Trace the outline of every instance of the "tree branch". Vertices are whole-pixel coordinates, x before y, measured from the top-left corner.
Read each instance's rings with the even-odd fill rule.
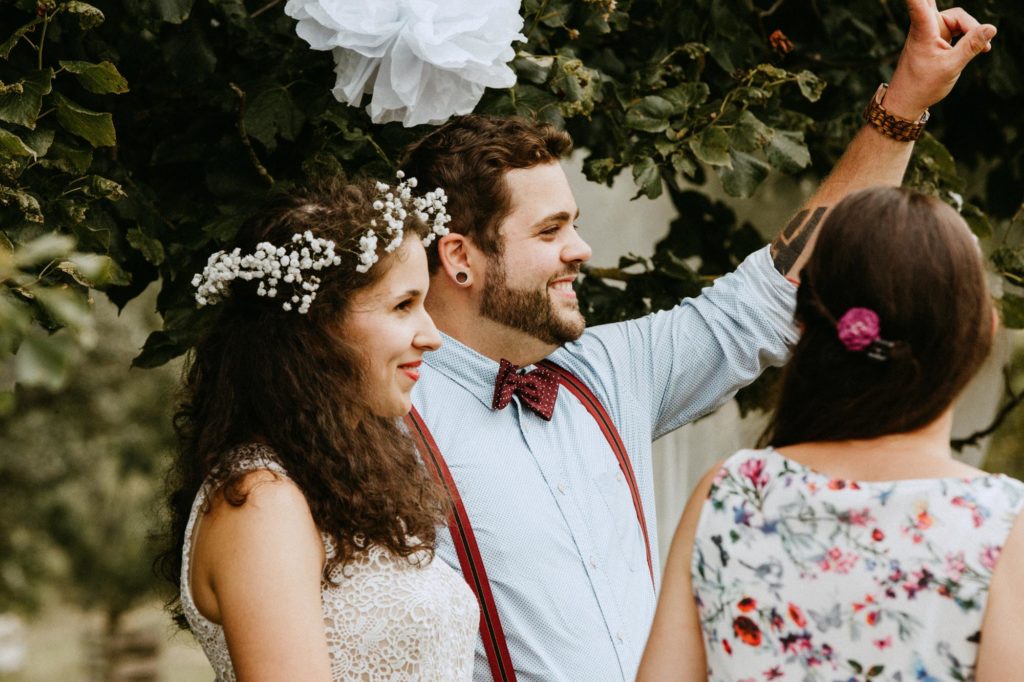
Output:
[[[267,181],[269,185],[273,186],[275,181],[266,168],[259,159],[246,132],[244,124],[245,100],[245,92],[233,82],[228,84],[239,98],[240,102],[237,126],[241,139],[247,150],[251,161],[258,173],[262,177]]]

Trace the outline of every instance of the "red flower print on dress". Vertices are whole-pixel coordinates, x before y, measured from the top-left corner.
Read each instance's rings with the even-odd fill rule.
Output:
[[[873,541],[879,542],[884,540],[885,536],[884,532],[880,528],[875,528],[872,532],[871,536]]]
[[[757,604],[756,600],[750,597],[745,597],[738,602],[737,607],[740,611],[746,613],[751,611],[755,609]]]
[[[760,629],[754,621],[746,616],[739,616],[733,620],[733,629],[735,636],[749,646],[759,646],[762,641],[762,635]]]
[[[807,626],[807,621],[803,613],[799,607],[792,603],[788,604],[788,612],[790,617],[797,626],[802,628]]]

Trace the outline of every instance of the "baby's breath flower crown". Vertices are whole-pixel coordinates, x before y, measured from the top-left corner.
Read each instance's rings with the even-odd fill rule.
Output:
[[[291,284],[293,294],[282,303],[282,310],[305,314],[316,297],[321,281],[320,277],[312,273],[342,263],[333,240],[318,238],[308,230],[293,235],[289,244],[277,246],[269,242],[258,243],[254,253],[243,255],[238,247],[230,252],[222,251],[212,254],[202,272],[194,276],[191,283],[196,289],[195,299],[199,307],[218,303],[229,294],[229,285],[235,280],[259,280],[257,296],[277,298],[279,283]],[[451,219],[445,208],[447,197],[442,189],[438,188],[421,196],[414,196],[411,191],[418,184],[415,178],[406,179],[402,171],[397,172],[399,183],[394,187],[382,182],[375,183],[378,194],[372,207],[381,213],[380,219],[371,219],[369,228],[359,237],[357,248],[349,250],[357,256],[356,271],[366,273],[379,259],[377,252],[379,222],[385,224],[379,234],[388,241],[383,249],[388,253],[395,251],[403,242],[405,221],[410,213],[427,225],[429,232],[421,241],[426,248],[435,238],[449,233],[448,223]]]

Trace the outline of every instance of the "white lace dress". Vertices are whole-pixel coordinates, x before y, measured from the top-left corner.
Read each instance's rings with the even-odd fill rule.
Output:
[[[331,574],[333,584],[325,584],[322,589],[323,614],[333,680],[405,682],[417,680],[446,681],[471,680],[479,613],[475,597],[461,576],[439,559],[421,566],[393,556],[384,549],[374,546],[358,559]],[[205,484],[196,496],[186,528],[180,586],[182,608],[190,626],[221,682],[230,682],[236,679],[222,627],[199,614],[190,589],[190,558],[196,523],[210,490]],[[272,459],[270,450],[256,446],[244,465],[246,470],[267,469],[286,476],[284,469]],[[326,556],[333,556],[333,544],[324,537]]]

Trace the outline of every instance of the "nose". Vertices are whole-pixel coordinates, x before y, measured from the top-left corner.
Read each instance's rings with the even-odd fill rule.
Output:
[[[588,261],[592,255],[592,250],[588,243],[582,239],[576,230],[572,230],[570,240],[563,250],[561,255],[564,262],[570,263],[574,262],[581,263]]]
[[[421,312],[422,318],[413,340],[413,345],[424,352],[436,350],[440,347],[442,342],[440,334],[428,312],[424,308]]]

